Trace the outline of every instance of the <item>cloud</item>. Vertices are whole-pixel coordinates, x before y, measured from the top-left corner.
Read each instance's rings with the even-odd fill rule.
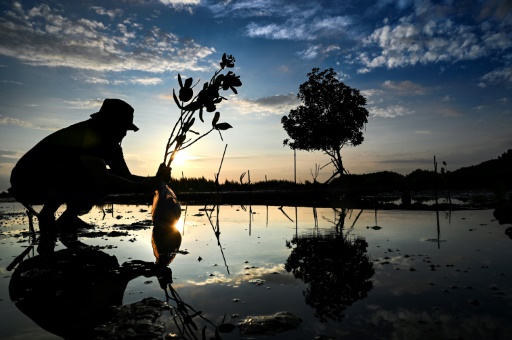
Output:
[[[438,112],[442,114],[444,116],[463,116],[464,114],[465,113],[460,110],[455,108],[443,108],[438,110]]]
[[[318,52],[321,46],[319,45],[315,45],[317,46],[311,46],[306,50],[297,52],[297,55],[303,59],[310,60],[316,58],[318,54]]]
[[[498,19],[505,19],[510,16],[510,14],[512,11],[512,1],[492,0],[488,0],[484,2],[481,10],[480,17],[482,19],[488,18],[490,17],[494,17]]]
[[[428,13],[424,13],[421,18],[413,14],[402,18],[395,24],[388,24],[376,29],[363,40],[363,48],[369,48],[371,52],[362,50],[357,57],[362,66],[358,73],[365,73],[379,67],[385,67],[389,69],[401,67],[442,62],[457,62],[467,60],[476,60],[500,53],[512,47],[512,42],[506,33],[500,31],[500,28],[486,23],[470,25],[457,23],[449,18],[439,18],[428,14],[436,12],[432,7]]]
[[[243,114],[277,115],[283,115],[288,114],[290,110],[295,108],[301,104],[299,99],[292,93],[284,95],[276,95],[252,100],[248,99],[234,99],[229,101],[233,101],[232,105],[236,106],[239,111]]]
[[[6,84],[21,85],[25,85],[25,84],[20,82],[14,81],[3,80],[1,81],[0,82],[1,83]]]
[[[5,16],[0,19],[0,54],[17,59],[27,64],[37,66],[62,67],[85,70],[120,72],[133,70],[157,73],[172,70],[203,70],[207,67],[199,65],[204,59],[216,51],[212,48],[203,46],[190,39],[181,39],[172,33],[153,27],[143,34],[134,34],[141,29],[128,21],[118,25],[84,18],[67,17],[61,12],[43,4],[25,10],[20,3],[14,3],[12,10],[6,12]]]
[[[90,7],[95,11],[96,14],[100,15],[104,15],[109,17],[112,19],[119,17],[123,15],[123,10],[121,9],[107,10],[102,7],[98,6],[94,6]]]
[[[422,86],[409,81],[394,82],[389,80],[388,80],[383,83],[382,87],[389,90],[395,91],[401,94],[414,94],[421,95],[426,93],[426,89]]]
[[[201,0],[158,0],[164,5],[172,7],[174,10],[179,11],[185,11],[191,14],[193,14],[196,7],[197,7],[201,4]],[[154,19],[158,16],[153,15]]]
[[[14,151],[6,150],[1,150],[0,148],[0,164],[6,164],[4,163],[12,164],[16,163],[18,159],[22,156],[22,153]]]
[[[179,6],[182,5],[199,5],[201,2],[201,0],[160,0],[161,3],[167,5]]]
[[[314,18],[310,20],[307,18],[294,16],[281,24],[274,23],[264,24],[249,23],[246,27],[246,33],[249,37],[258,38],[265,38],[275,40],[313,40],[322,37],[339,37],[339,35],[345,34],[347,29],[353,21],[349,16],[340,16],[321,18]]]
[[[74,101],[64,101],[70,108],[75,109],[99,109],[103,103],[104,99],[96,98],[97,99],[93,99]]]
[[[389,118],[394,118],[409,115],[414,113],[414,111],[399,105],[391,105],[393,106],[383,107],[385,108],[377,107],[369,107],[368,110],[370,114],[370,116],[376,117]]]
[[[34,129],[43,130],[56,130],[56,126],[51,126],[47,124],[35,124],[31,122],[24,120],[16,118],[3,116],[4,115],[0,115],[0,125],[15,126]]]
[[[415,133],[418,134],[431,134],[431,131],[429,130],[416,130]]]
[[[236,18],[269,18],[267,17],[284,18],[297,17],[308,18],[317,14],[320,9],[319,4],[314,2],[302,2],[304,3],[276,0],[239,0],[235,1],[221,1],[217,3],[209,5],[209,8],[217,18],[230,16]]]
[[[495,84],[504,82],[508,82],[508,83],[512,82],[512,67],[508,66],[506,67],[502,67],[494,70],[486,74],[482,77],[481,76],[481,81],[479,84],[480,87],[485,87],[489,85],[490,84]]]

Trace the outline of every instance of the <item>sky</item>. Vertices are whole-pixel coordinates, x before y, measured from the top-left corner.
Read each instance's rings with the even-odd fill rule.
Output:
[[[121,145],[131,172],[138,175],[154,175],[164,156],[166,142],[180,113],[172,98],[172,90],[179,89],[177,75],[203,82],[208,81],[216,70],[223,53],[232,54],[236,60],[235,72],[243,83],[236,96],[230,90],[222,93],[228,100],[219,104],[220,120],[234,126],[220,135],[212,133],[183,152],[173,163],[173,176],[214,178],[227,145],[220,178],[238,181],[245,171],[252,182],[275,179],[294,180],[294,153],[283,141],[287,136],[280,122],[282,117],[301,104],[296,97],[299,85],[305,82],[312,68],[334,68],[341,82],[360,91],[366,97],[369,116],[362,145],[342,149],[344,164],[349,172],[355,174],[389,171],[407,174],[416,169],[433,170],[433,156],[452,170],[498,157],[512,146],[512,0],[348,0],[344,1],[262,0],[150,0],[22,1],[0,0],[0,192],[8,189],[10,173],[19,158],[44,137],[57,130],[86,119],[99,109],[104,98],[122,98],[135,108],[135,123],[141,130],[129,133]],[[323,152],[296,151],[297,182],[328,179],[334,170]],[[209,130],[211,116],[202,123],[193,126],[200,134]],[[316,174],[317,165],[323,168]]]

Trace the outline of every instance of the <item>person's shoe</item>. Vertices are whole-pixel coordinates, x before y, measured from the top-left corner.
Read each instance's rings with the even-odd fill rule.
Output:
[[[43,209],[40,214],[38,216],[39,228],[41,235],[49,235],[54,237],[58,231],[58,228],[53,214],[46,214]]]
[[[76,215],[70,212],[66,211],[57,219],[57,224],[59,228],[63,231],[75,231],[79,229],[90,229],[94,228],[94,226],[87,223],[82,220]]]
[[[43,255],[48,255],[53,253],[56,243],[56,238],[55,234],[45,232],[45,233],[42,232],[38,239],[38,243],[37,250],[38,254]]]

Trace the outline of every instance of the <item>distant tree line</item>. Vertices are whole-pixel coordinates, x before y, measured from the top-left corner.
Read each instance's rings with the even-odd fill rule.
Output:
[[[189,191],[194,192],[234,191],[293,190],[306,190],[339,189],[361,193],[372,194],[381,192],[400,191],[418,191],[439,189],[440,190],[489,190],[494,192],[498,197],[504,195],[512,190],[512,148],[496,159],[483,162],[477,165],[461,168],[454,171],[447,171],[445,166],[440,168],[437,172],[430,170],[417,169],[406,175],[388,171],[384,171],[366,174],[346,174],[343,178],[343,184],[335,180],[327,184],[321,184],[313,180],[296,184],[292,181],[284,180],[272,180],[255,182],[227,180],[217,185],[214,180],[203,177],[193,177],[171,178],[170,185],[174,191],[181,193]],[[8,197],[8,193],[1,193],[0,197]]]
[[[512,190],[512,148],[496,159],[490,160],[477,165],[461,168],[454,171],[446,171],[446,165],[440,167],[439,171],[418,169],[406,175],[388,171],[384,171],[366,174],[348,174],[344,176],[342,185],[335,180],[325,185],[318,183],[313,180],[295,185],[294,181],[282,180],[270,180],[251,183],[226,180],[217,187],[214,180],[210,180],[203,177],[199,178],[188,178],[172,179],[170,185],[176,192],[195,191],[214,191],[218,189],[222,191],[257,190],[282,190],[303,189],[328,188],[343,188],[349,190],[368,192],[404,191],[406,190],[415,191],[440,189],[461,190],[479,190],[508,191]]]

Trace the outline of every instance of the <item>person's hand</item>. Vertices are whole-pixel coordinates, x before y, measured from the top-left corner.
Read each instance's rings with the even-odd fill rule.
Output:
[[[166,166],[165,163],[161,163],[159,166],[156,176],[157,177],[164,181],[165,183],[169,183],[171,179],[171,168]]]
[[[168,284],[172,284],[173,283],[172,276],[172,272],[171,268],[167,267],[163,267],[158,265],[156,265],[156,275],[160,285],[162,289],[166,288]]]
[[[142,191],[146,193],[149,193],[153,191],[158,190],[163,181],[163,179],[159,177],[149,177],[145,179],[141,182],[142,187]]]

